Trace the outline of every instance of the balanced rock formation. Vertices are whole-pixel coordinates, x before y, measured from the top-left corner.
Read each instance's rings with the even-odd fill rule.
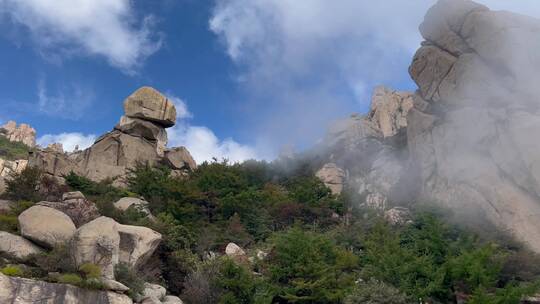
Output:
[[[112,292],[100,291],[79,288],[72,285],[51,283],[29,279],[13,277],[9,277],[0,273],[0,303],[34,304],[35,303],[49,303],[54,304],[58,303],[67,304],[132,304],[133,302],[128,296]]]
[[[143,87],[132,94],[124,102],[125,113],[113,130],[99,137],[93,145],[86,150],[69,153],[63,153],[54,149],[45,149],[39,150],[31,155],[29,165],[41,168],[45,173],[59,178],[72,172],[100,182],[105,179],[116,179],[116,185],[122,185],[129,168],[133,168],[138,163],[153,165],[161,164],[169,165],[176,175],[193,170],[196,165],[188,151],[184,148],[167,149],[167,133],[165,129],[174,125],[176,120],[176,110],[174,104],[155,89],[148,87]]]
[[[34,147],[36,144],[36,131],[32,127],[27,124],[20,124],[18,127],[16,121],[9,121],[4,125],[0,127],[0,135],[4,136],[8,139],[13,142],[21,142],[25,144],[30,147]]]

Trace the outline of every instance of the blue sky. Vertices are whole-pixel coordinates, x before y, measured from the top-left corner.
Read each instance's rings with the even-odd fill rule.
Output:
[[[308,147],[320,138],[331,121],[350,114],[367,111],[373,85],[384,84],[398,90],[414,90],[415,86],[408,76],[407,67],[421,40],[416,29],[433,0],[397,1],[325,0],[71,0],[0,0],[0,121],[14,120],[31,124],[37,131],[42,143],[61,140],[68,150],[76,144],[83,146],[91,144],[93,138],[112,129],[122,114],[122,100],[143,84],[153,86],[174,100],[179,108],[179,123],[169,133],[170,145],[186,145],[198,161],[214,157],[238,160],[249,158],[272,158],[284,146],[293,146],[297,149]],[[535,0],[484,0],[489,6],[540,16],[540,4]]]

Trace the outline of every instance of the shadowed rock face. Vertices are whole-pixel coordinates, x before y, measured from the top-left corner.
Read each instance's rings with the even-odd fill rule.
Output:
[[[186,148],[167,149],[167,133],[165,129],[174,125],[176,120],[176,110],[174,104],[155,89],[148,87],[143,87],[135,92],[126,99],[124,103],[125,114],[111,132],[104,134],[88,149],[68,154],[52,149],[39,150],[30,157],[30,166],[35,166],[43,169],[46,173],[60,178],[72,171],[96,181],[119,177],[116,184],[121,185],[121,179],[126,175],[128,168],[132,168],[138,163],[146,163],[150,165],[164,164],[179,172],[175,172],[176,176],[181,176],[183,172],[195,169],[196,165]]]

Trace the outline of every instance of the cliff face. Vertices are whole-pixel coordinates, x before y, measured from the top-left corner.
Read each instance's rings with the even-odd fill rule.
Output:
[[[418,86],[417,92],[413,94],[377,89],[373,96],[371,111],[365,117],[355,116],[339,123],[330,131],[325,148],[330,160],[348,172],[347,184],[361,194],[362,203],[369,205],[370,196],[377,195],[384,209],[387,199],[395,205],[414,201],[433,202],[452,209],[465,220],[475,220],[482,216],[540,253],[540,143],[535,137],[540,131],[540,20],[506,12],[497,12],[468,0],[441,0],[428,11],[420,28],[424,41],[414,57],[409,72]]]

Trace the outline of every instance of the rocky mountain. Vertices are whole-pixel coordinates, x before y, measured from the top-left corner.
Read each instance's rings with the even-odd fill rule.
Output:
[[[121,184],[128,168],[133,168],[138,162],[153,165],[162,164],[170,167],[175,175],[181,175],[197,167],[189,152],[183,147],[167,149],[167,135],[166,128],[174,126],[176,119],[176,110],[174,104],[155,89],[143,86],[124,100],[124,114],[114,129],[98,138],[94,144],[86,150],[69,153],[65,153],[60,149],[52,147],[40,149],[31,155],[29,161],[30,166],[41,168],[46,173],[60,179],[71,171],[95,181],[99,181],[109,178],[115,178],[117,184]]]
[[[34,147],[36,144],[36,130],[27,124],[20,124],[18,127],[16,121],[9,121],[4,125],[0,127],[0,135],[1,135],[14,142],[20,142],[25,144],[30,147]]]
[[[389,202],[394,205],[406,204],[413,201],[432,202],[451,209],[465,222],[486,218],[502,230],[510,233],[540,253],[540,145],[534,137],[540,130],[540,93],[537,86],[540,76],[540,20],[503,11],[491,11],[486,7],[467,0],[441,0],[428,11],[420,29],[425,41],[414,56],[409,72],[419,89],[414,93],[395,92],[379,87],[373,95],[371,110],[366,116],[353,116],[336,124],[330,131],[323,150],[328,160],[347,172],[347,184],[363,197],[365,204],[377,206],[384,209]]]

